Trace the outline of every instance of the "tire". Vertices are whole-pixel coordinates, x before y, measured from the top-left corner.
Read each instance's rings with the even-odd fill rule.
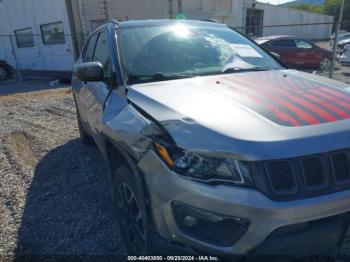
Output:
[[[320,66],[319,66],[322,72],[323,71],[325,72],[330,71],[331,65],[331,60],[328,58],[323,58],[320,62]]]
[[[94,141],[92,137],[86,132],[81,119],[78,109],[77,110],[77,122],[80,135],[81,140],[84,145],[86,145],[90,146],[94,144]]]
[[[138,189],[134,175],[129,169],[124,166],[120,166],[113,174],[112,179],[113,189],[112,189],[118,216],[118,221],[122,237],[129,255],[143,255],[152,254],[153,251],[157,252],[154,244],[152,240],[152,224],[149,218],[145,196],[143,189]]]
[[[9,76],[9,72],[8,68],[4,67],[5,66],[0,66],[0,80],[4,80],[8,78]]]

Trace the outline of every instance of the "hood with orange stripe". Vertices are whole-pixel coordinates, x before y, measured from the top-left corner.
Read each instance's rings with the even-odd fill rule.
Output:
[[[295,147],[300,147],[294,152],[297,156],[330,151],[350,146],[350,93],[346,92],[347,85],[333,80],[293,70],[278,70],[272,71],[237,73],[134,85],[130,87],[128,94],[129,100],[146,112],[166,129],[180,146],[190,149],[239,152],[247,152],[242,154],[248,158],[261,158],[252,152],[261,150],[268,158],[291,157],[292,152],[284,152]]]

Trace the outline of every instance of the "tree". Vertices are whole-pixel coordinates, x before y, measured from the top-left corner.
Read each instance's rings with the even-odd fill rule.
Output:
[[[325,14],[330,15],[335,17],[335,21],[338,21],[339,17],[339,14],[342,0],[326,0],[324,6],[324,8]],[[341,29],[345,30],[350,31],[350,2],[349,0],[345,0],[344,5],[343,17],[342,22]]]
[[[324,6],[322,5],[317,5],[305,3],[293,3],[295,4],[290,4],[288,7],[305,11],[307,11],[311,12],[324,14],[325,13]]]
[[[325,1],[324,5],[316,5],[305,3],[293,3],[289,5],[289,7],[301,10],[318,13],[329,15],[335,17],[335,21],[338,21],[339,17],[340,8],[341,6],[342,0],[325,0]],[[341,29],[345,30],[350,31],[350,0],[345,0]]]

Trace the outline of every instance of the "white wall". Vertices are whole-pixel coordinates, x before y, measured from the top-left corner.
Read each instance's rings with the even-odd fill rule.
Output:
[[[123,20],[142,19],[164,19],[169,17],[168,10],[169,12],[169,5],[167,0],[133,0],[121,1],[111,0],[107,0],[107,10],[109,18],[114,18],[123,21]],[[176,0],[174,2],[174,9],[177,5]]]
[[[29,70],[44,70],[67,71],[72,69],[74,62],[74,57],[72,41],[70,36],[65,37],[66,44],[44,45],[42,41],[41,34],[40,25],[49,23],[63,21],[64,33],[70,35],[70,29],[64,0],[2,0],[0,3],[0,34],[5,35],[14,35],[15,30],[31,27],[34,35],[34,40],[35,46],[26,48],[18,48],[13,36],[15,49],[20,69]],[[14,58],[9,40],[8,40],[0,46],[0,58],[3,57],[10,62],[11,65],[15,67]],[[8,39],[10,38],[2,36],[1,39]]]
[[[318,25],[297,26],[279,27],[265,27],[263,30],[263,35],[279,35],[283,34],[292,35],[299,37],[315,39],[320,38],[326,38],[330,37],[332,31],[332,27],[333,17],[304,11],[302,11],[284,7],[280,7],[259,3],[258,3],[255,8],[264,10],[264,26],[277,25],[303,24],[320,23],[328,23],[330,24]]]

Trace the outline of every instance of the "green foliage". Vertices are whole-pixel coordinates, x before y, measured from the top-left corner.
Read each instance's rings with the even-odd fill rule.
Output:
[[[290,4],[289,7],[297,9],[311,12],[323,14],[325,13],[325,10],[323,5],[316,5],[305,3],[296,3],[294,4]]]
[[[341,6],[342,0],[326,0],[324,6],[325,14],[333,16],[335,16],[335,19],[338,20],[339,18],[339,14]],[[350,31],[350,0],[345,0],[344,5],[343,17],[342,22],[341,29],[347,30]]]
[[[341,4],[341,0],[326,0],[324,6],[325,14],[326,14],[334,16],[338,14],[340,9]]]
[[[305,3],[300,3],[290,4],[289,7],[301,10],[312,12],[334,16],[337,21],[339,18],[339,14],[342,1],[343,0],[325,0],[325,3],[322,5],[316,5]],[[345,0],[342,23],[341,29],[347,30],[350,31],[350,0]]]

